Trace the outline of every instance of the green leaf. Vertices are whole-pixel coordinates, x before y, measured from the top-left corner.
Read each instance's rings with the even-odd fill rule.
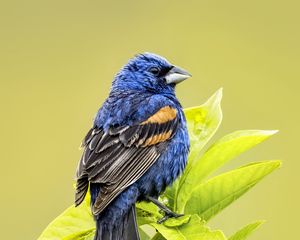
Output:
[[[222,120],[222,113],[220,104],[222,97],[222,89],[220,89],[212,96],[202,105],[197,107],[193,107],[184,109],[185,116],[187,121],[188,132],[189,132],[190,143],[192,147],[189,156],[189,164],[192,164],[194,160],[196,160],[200,152],[205,145],[211,138],[217,130]]]
[[[222,113],[220,104],[222,97],[222,89],[219,89],[214,95],[207,100],[207,102],[200,106],[185,109],[184,112],[186,117],[191,147],[187,165],[183,174],[180,179],[175,182],[172,187],[166,190],[166,195],[169,200],[170,207],[175,211],[177,210],[176,206],[177,202],[173,199],[177,199],[177,195],[185,181],[185,179],[206,143],[210,140],[217,130],[222,120]]]
[[[85,240],[92,239],[94,234],[95,226],[92,215],[90,210],[89,203],[90,200],[88,194],[86,198],[81,205],[77,207],[71,206],[49,224],[38,239],[39,240],[71,240],[76,239]]]
[[[62,238],[62,240],[93,240],[95,235],[95,229],[96,228],[80,232],[77,232],[66,237]]]
[[[204,154],[199,161],[194,164],[192,169],[185,175],[185,179],[181,180],[182,187],[180,188],[178,193],[177,204],[179,212],[182,212],[186,202],[194,188],[202,182],[207,176],[230,160],[251,148],[265,140],[278,131],[254,130],[243,130],[234,132],[222,138],[210,147]]]
[[[170,227],[175,227],[180,226],[189,222],[191,216],[189,215],[185,215],[177,218],[170,218],[163,223],[165,226]]]
[[[165,240],[165,239],[158,231],[153,237],[151,240]]]
[[[254,163],[228,172],[220,175],[211,179],[195,188],[186,204],[185,209],[185,214],[193,214],[197,213],[203,220],[208,220],[215,215],[250,189],[264,177],[280,166],[281,162],[277,160],[272,161],[267,161]]]
[[[139,230],[139,235],[141,240],[150,240],[151,239],[149,235],[141,228],[139,226],[138,232]]]
[[[234,235],[229,238],[229,240],[244,240],[251,234],[260,226],[266,221],[255,221],[257,222],[251,223],[245,226],[235,233]]]
[[[167,227],[161,224],[153,223],[151,224],[162,236],[168,240],[196,240],[194,239],[201,240],[226,240],[226,239],[223,233],[219,230],[213,231],[208,228],[200,218],[198,215],[193,215],[188,223],[178,227]]]
[[[136,204],[136,208],[137,210],[141,210],[145,212],[149,213],[156,217],[161,217],[162,215],[160,214],[157,206],[151,202],[141,201],[142,202],[137,202]]]
[[[141,226],[145,224],[148,224],[154,222],[158,222],[156,221],[163,217],[164,216],[160,214],[157,206],[150,202],[145,202],[143,201],[136,204],[137,218],[138,225]]]

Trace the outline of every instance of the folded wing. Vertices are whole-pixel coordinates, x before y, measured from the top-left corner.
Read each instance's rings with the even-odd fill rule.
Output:
[[[112,127],[105,133],[102,128],[93,127],[88,133],[83,141],[84,152],[78,166],[77,173],[77,182],[75,200],[75,206],[79,205],[83,201],[88,189],[89,183],[97,183],[101,184],[100,192],[92,208],[93,214],[97,215],[103,211],[109,203],[125,189],[140,178],[155,162],[166,148],[169,141],[177,130],[178,122],[177,109],[167,106],[162,108],[144,121],[133,126],[116,126]]]

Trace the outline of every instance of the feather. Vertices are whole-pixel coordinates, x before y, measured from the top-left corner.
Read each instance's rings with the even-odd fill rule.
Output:
[[[100,191],[92,208],[94,216],[101,213],[111,201],[125,189],[140,178],[155,162],[166,148],[168,142],[176,131],[177,125],[177,110],[171,107],[167,106],[159,110],[143,122],[130,126],[111,126],[107,132],[104,132],[103,129],[95,128],[88,133],[85,139],[85,149],[77,173],[77,181],[76,204],[80,204],[86,194],[89,182],[101,184]]]

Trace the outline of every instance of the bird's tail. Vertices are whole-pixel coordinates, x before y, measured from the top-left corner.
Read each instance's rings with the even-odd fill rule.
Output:
[[[103,225],[100,219],[96,221],[96,232],[94,240],[140,240],[138,231],[138,227],[136,219],[136,216],[135,205],[133,205],[130,210],[118,226],[109,226]]]

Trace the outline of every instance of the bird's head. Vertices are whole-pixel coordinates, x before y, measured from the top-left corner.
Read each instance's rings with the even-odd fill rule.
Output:
[[[176,85],[191,76],[187,71],[183,69],[173,65],[164,58],[158,55],[151,53],[144,53],[136,56],[129,61],[121,70],[116,76],[113,82],[112,89],[123,90],[134,90],[151,92],[160,93],[173,93]]]

